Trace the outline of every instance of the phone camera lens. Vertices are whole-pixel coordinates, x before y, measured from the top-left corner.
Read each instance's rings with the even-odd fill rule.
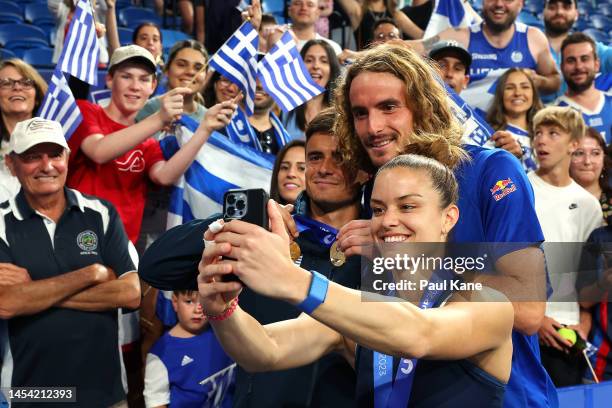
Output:
[[[236,208],[239,210],[243,210],[245,207],[245,202],[242,200],[238,200],[236,203]]]
[[[235,213],[235,208],[233,207],[228,207],[226,210],[227,215],[229,216],[233,216]]]
[[[235,196],[232,194],[231,194],[227,196],[227,203],[230,204],[234,204],[236,200],[235,201]]]

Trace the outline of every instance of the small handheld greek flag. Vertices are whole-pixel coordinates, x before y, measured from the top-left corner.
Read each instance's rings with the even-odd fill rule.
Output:
[[[74,97],[69,87],[64,75],[57,67],[51,78],[49,87],[40,108],[37,116],[43,118],[60,122],[64,132],[65,137],[67,141],[83,119]]]
[[[91,5],[89,0],[80,0],[77,5],[75,13],[70,26],[58,64],[62,72],[66,72],[79,79],[92,85],[97,85],[97,69],[100,51],[95,29],[95,24]]]
[[[285,32],[279,40],[258,64],[258,76],[267,92],[286,113],[290,111],[325,91],[326,90],[314,82],[305,65],[293,39],[289,32]]]
[[[256,58],[258,43],[258,33],[249,22],[245,22],[239,28],[225,43],[210,60],[210,66],[237,85],[244,94],[244,104],[248,115],[252,115],[254,110],[254,101],[256,85],[256,80],[257,62]]]

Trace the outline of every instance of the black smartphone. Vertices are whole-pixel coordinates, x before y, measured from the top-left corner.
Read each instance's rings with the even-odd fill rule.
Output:
[[[267,204],[269,200],[268,193],[263,189],[231,189],[225,192],[223,202],[223,218],[226,223],[232,220],[240,220],[269,229],[269,221],[267,211]],[[239,281],[235,274],[224,275],[223,281]]]

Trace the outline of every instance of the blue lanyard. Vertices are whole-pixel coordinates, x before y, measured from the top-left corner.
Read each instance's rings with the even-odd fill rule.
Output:
[[[394,382],[392,377],[393,363],[393,357],[374,351],[373,356],[374,405],[374,408],[405,408],[408,404],[417,364],[419,360],[402,358],[399,363]],[[448,290],[430,290],[426,289],[423,294],[419,304],[419,308],[424,309],[435,307],[436,302],[440,301]],[[429,282],[435,283],[445,280],[438,275],[443,274],[448,275],[450,271],[443,271],[439,272],[434,272]]]
[[[328,225],[301,215],[294,215],[294,220],[301,237],[303,236],[309,240],[327,248],[331,247],[336,238],[338,231],[334,228]]]

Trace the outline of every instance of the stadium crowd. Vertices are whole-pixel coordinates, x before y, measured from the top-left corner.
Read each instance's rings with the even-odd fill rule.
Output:
[[[612,11],[612,3],[565,0],[336,0],[99,0],[92,2],[99,51],[99,84],[94,87],[72,76],[68,81],[83,120],[69,136],[58,122],[39,117],[52,69],[62,53],[79,1],[47,0],[41,21],[27,16],[30,2],[0,1],[0,406],[37,406],[33,391],[59,390],[77,397],[69,403],[57,396],[48,406],[101,407],[304,407],[308,406],[421,407],[558,407],[557,388],[612,380],[612,268],[609,264],[612,238],[612,17],[593,19],[597,7]],[[366,268],[376,252],[390,257],[394,243],[501,244],[486,262],[491,274],[466,274],[461,281],[485,290],[421,290],[415,300],[396,302],[403,290],[378,293],[395,299],[370,299]],[[209,66],[210,59],[246,20],[259,35],[258,61],[289,31],[306,70],[321,93],[287,113],[257,78],[252,115],[240,84]],[[225,219],[216,211],[188,207],[189,220],[173,228],[177,194],[199,195],[184,182],[238,186],[249,176],[242,168],[225,167],[226,175],[201,172],[212,146],[238,146],[252,156],[272,160],[266,207],[270,228]],[[44,20],[52,46],[38,59],[34,43],[3,38],[3,26],[32,25]],[[468,22],[431,30],[444,16],[442,2]],[[421,269],[415,275],[436,283],[457,271]],[[177,128],[191,124],[191,133],[179,141]],[[482,123],[482,137],[465,123]],[[585,20],[610,24],[588,29]],[[31,394],[12,394],[22,386]]]

